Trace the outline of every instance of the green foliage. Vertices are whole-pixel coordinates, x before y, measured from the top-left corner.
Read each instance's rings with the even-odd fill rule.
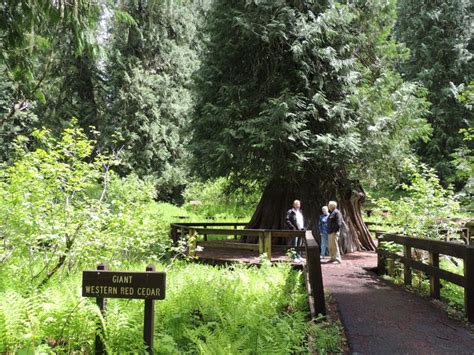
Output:
[[[15,148],[15,138],[19,135],[27,135],[31,134],[33,125],[37,122],[37,118],[27,103],[17,103],[15,100],[15,92],[17,85],[4,65],[0,64],[0,74],[3,78],[0,82],[0,162],[6,162],[11,159]]]
[[[153,201],[156,194],[154,182],[140,180],[137,176],[131,175],[123,178],[113,175],[108,188],[106,201],[108,212],[104,219],[104,224],[102,228],[100,237],[106,248],[99,256],[100,260],[106,262],[113,267],[119,267],[126,261],[138,261],[146,259],[155,260],[164,257],[171,245],[169,234],[169,226],[170,220],[163,213],[163,209]]]
[[[403,193],[399,199],[393,200],[382,198],[376,202],[377,208],[375,212],[383,222],[385,224],[390,226],[392,230],[403,233],[410,236],[425,237],[440,237],[439,231],[445,229],[451,230],[454,233],[458,227],[447,221],[445,221],[447,217],[453,217],[459,213],[459,205],[456,201],[452,190],[443,188],[433,168],[429,168],[424,164],[406,160],[405,167],[407,182],[402,184],[400,187]]]
[[[95,57],[97,51],[95,34],[100,8],[98,3],[85,0],[79,0],[64,2],[44,1],[11,0],[0,3],[0,12],[2,20],[0,24],[0,66],[6,68],[6,75],[14,82],[15,90],[8,108],[8,113],[0,119],[3,120],[30,112],[41,113],[47,110],[48,116],[41,114],[43,124],[48,123],[50,128],[63,128],[68,125],[64,117],[78,116],[82,119],[82,111],[78,110],[78,102],[83,102],[82,107],[94,104],[90,97],[85,99],[92,89],[88,80],[84,80],[84,76],[89,77],[84,62]],[[56,111],[62,112],[57,116]],[[24,121],[20,125],[29,123]]]
[[[393,153],[395,146],[400,155],[406,154],[411,141],[428,132],[427,124],[421,117],[427,106],[417,85],[404,83],[393,68],[401,56],[395,43],[386,39],[394,19],[394,3],[385,1],[357,2],[262,1],[248,2],[217,1],[208,15],[207,29],[209,36],[202,65],[196,75],[198,97],[193,122],[194,135],[191,142],[195,160],[195,170],[205,177],[232,176],[238,179],[253,179],[263,182],[275,177],[282,177],[286,181],[301,181],[307,175],[330,176],[332,181],[354,176],[358,177],[375,167],[382,170],[384,166],[398,161]]]
[[[212,353],[243,354],[268,353],[282,354],[308,352],[308,334],[317,339],[315,350],[322,353],[341,351],[341,326],[324,323],[317,325],[306,322],[307,306],[306,294],[300,272],[292,270],[289,265],[265,266],[259,269],[239,266],[232,268],[221,268],[192,264],[177,264],[167,271],[167,299],[155,303],[155,337],[160,340],[155,343],[155,354]],[[27,296],[11,291],[2,292],[0,296],[0,351],[4,352],[28,349],[33,352],[92,352],[96,322],[101,320],[93,300],[81,300],[78,287],[80,276],[75,275],[60,285]],[[142,334],[143,301],[110,299],[108,303],[106,316],[104,320],[107,351],[114,353],[143,353]],[[134,270],[143,269],[144,265],[135,265]],[[163,269],[165,265],[158,265],[157,270]]]
[[[101,201],[91,196],[90,191],[104,174],[102,166],[107,163],[107,158],[99,155],[90,160],[93,150],[92,142],[88,141],[81,129],[71,128],[64,131],[59,139],[54,138],[48,130],[35,131],[33,135],[37,140],[39,147],[31,152],[21,150],[17,152],[18,158],[11,166],[1,171],[0,193],[2,202],[0,206],[1,233],[4,241],[2,251],[2,262],[9,260],[10,271],[19,277],[23,277],[40,284],[46,281],[64,266],[72,266],[91,256],[98,247],[96,238],[101,226],[99,216],[102,211]],[[17,269],[22,260],[27,261],[27,266]]]
[[[0,157],[7,162],[11,157],[10,143],[17,134],[29,134],[37,124],[36,116],[41,117],[41,125],[50,129],[56,134],[68,127],[69,117],[77,117],[80,126],[92,137],[98,140],[98,150],[121,153],[122,165],[115,168],[123,176],[132,172],[141,177],[152,176],[160,198],[180,203],[179,195],[187,180],[187,168],[186,135],[181,132],[187,122],[193,100],[190,90],[190,78],[198,63],[201,35],[198,30],[203,13],[209,5],[201,6],[201,1],[163,2],[122,1],[118,3],[77,0],[71,2],[31,1],[7,1],[0,4],[2,19],[0,26],[0,69],[7,79],[0,87],[0,142],[4,142],[0,151]],[[99,131],[89,131],[89,126],[94,126]]]
[[[204,182],[193,182],[188,184],[183,194],[185,201],[184,207],[190,212],[195,213],[204,217],[213,217],[219,219],[225,218],[234,220],[239,219],[249,220],[257,203],[261,193],[255,184],[250,184],[246,189],[242,188],[235,188],[230,185],[228,180],[224,178],[219,178],[215,180]]]
[[[474,208],[472,198],[474,194],[474,152],[472,143],[474,140],[474,128],[468,128],[466,129],[461,129],[459,133],[463,135],[463,144],[451,155],[453,159],[452,162],[456,169],[456,175],[462,180],[466,181],[463,191],[459,194],[461,198],[471,212]]]
[[[446,300],[451,307],[455,309],[463,311],[464,309],[464,288],[460,286],[441,280],[441,297]],[[440,260],[440,268],[457,274],[464,275],[464,264],[462,259],[458,259],[454,258],[445,257]]]
[[[459,129],[471,126],[473,121],[473,111],[468,109],[462,102],[458,102],[455,98],[458,91],[472,79],[474,72],[472,61],[472,38],[471,17],[473,6],[469,0],[451,0],[439,2],[427,0],[416,1],[408,0],[399,0],[398,5],[398,17],[395,34],[406,46],[410,51],[409,59],[401,66],[402,71],[407,79],[421,82],[428,90],[428,98],[432,105],[428,119],[433,127],[433,137],[430,141],[419,145],[418,152],[431,166],[435,167],[443,183],[456,182],[460,188],[464,179],[460,181],[461,175],[456,178],[453,167],[450,161],[452,153],[462,145],[462,138],[457,135]]]
[[[314,350],[316,350],[318,354],[328,354],[341,353],[343,349],[343,340],[340,335],[343,334],[343,328],[341,322],[332,323],[320,318],[318,322],[314,326],[310,328],[309,333],[315,343],[313,346]]]
[[[460,88],[462,89],[458,91],[457,96],[457,100],[465,105],[467,109],[471,110],[473,109],[474,101],[474,80],[471,80],[468,85]]]
[[[403,246],[399,244],[397,244],[393,242],[381,242],[381,244],[379,247],[392,253],[399,253],[403,252]]]
[[[17,157],[12,165],[0,170],[0,233],[2,240],[0,251],[0,261],[5,269],[12,273],[12,279],[30,280],[24,287],[43,285],[56,275],[62,275],[92,261],[110,261],[111,266],[118,266],[125,260],[141,260],[145,257],[160,258],[171,245],[167,233],[169,221],[162,219],[153,199],[155,195],[154,184],[140,180],[135,176],[120,178],[109,172],[110,165],[116,163],[111,157],[94,153],[94,142],[87,139],[83,131],[73,126],[56,139],[49,130],[39,130],[34,132],[37,148],[30,152],[22,149],[20,143],[26,139],[19,136]]]
[[[124,175],[133,171],[141,177],[152,176],[156,179],[159,198],[177,201],[176,197],[187,181],[187,169],[186,165],[187,153],[185,147],[187,139],[182,130],[189,120],[189,112],[193,102],[189,86],[191,74],[199,63],[197,53],[199,46],[197,38],[200,21],[200,8],[191,2],[147,2],[123,1],[115,10],[115,17],[110,23],[110,44],[107,49],[108,57],[106,71],[107,85],[107,110],[102,124],[104,136],[103,145],[114,145],[121,153],[123,164],[118,170]]]

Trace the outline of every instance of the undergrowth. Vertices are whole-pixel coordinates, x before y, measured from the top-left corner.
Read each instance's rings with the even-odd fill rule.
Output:
[[[170,268],[167,275],[167,299],[155,302],[155,354],[290,354],[309,353],[308,337],[315,340],[311,346],[320,353],[341,352],[341,330],[338,324],[320,322],[316,324],[308,321],[307,298],[300,272],[294,271],[287,265],[264,266],[257,268],[239,266],[224,268],[179,262]],[[74,274],[60,284],[51,286],[40,292],[19,293],[11,289],[0,293],[0,352],[57,353],[93,353],[96,324],[105,324],[104,336],[107,350],[111,353],[143,353],[145,349],[142,342],[143,301],[108,299],[106,318],[102,318],[93,299],[82,298],[80,294],[80,274]],[[144,265],[134,265],[129,269],[144,270]],[[156,270],[164,270],[166,265],[159,265]]]
[[[446,303],[448,307],[448,311],[454,310],[464,312],[464,288],[444,280],[440,280],[440,288],[441,300]],[[420,271],[414,270],[412,272],[412,285],[408,288],[423,296],[430,296],[430,284],[429,277]],[[462,259],[443,257],[440,260],[440,269],[448,271],[456,274],[463,275],[463,264]],[[398,285],[404,285],[403,274],[403,265],[396,261],[393,275],[384,275],[384,278]]]

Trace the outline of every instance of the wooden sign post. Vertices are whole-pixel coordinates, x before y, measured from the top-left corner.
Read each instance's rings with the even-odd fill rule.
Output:
[[[83,271],[82,292],[82,297],[95,297],[102,314],[105,314],[106,302],[106,298],[145,299],[144,316],[144,341],[148,349],[148,354],[153,354],[154,309],[154,301],[165,299],[166,279],[166,273],[160,272],[155,272],[155,265],[148,265],[145,272],[107,271],[105,265],[101,264],[93,271]],[[95,350],[96,354],[104,354],[105,351],[101,336],[98,333],[96,337]]]

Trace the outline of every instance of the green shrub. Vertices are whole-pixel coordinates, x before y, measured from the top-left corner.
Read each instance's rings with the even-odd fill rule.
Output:
[[[161,216],[154,200],[155,192],[153,182],[141,180],[133,175],[121,179],[108,169],[116,162],[111,157],[93,154],[95,141],[88,140],[83,130],[74,127],[74,122],[72,128],[66,129],[60,137],[54,137],[49,130],[39,130],[34,132],[36,148],[31,151],[18,149],[16,158],[12,165],[0,170],[0,256],[0,263],[16,280],[29,280],[23,284],[25,288],[45,285],[52,278],[61,277],[76,270],[83,265],[103,261],[118,267],[122,261],[141,261],[149,257],[154,259],[164,256],[170,245],[168,233],[169,221]],[[0,283],[9,281],[0,278]]]
[[[378,199],[376,203],[377,207],[375,213],[379,220],[390,227],[391,230],[415,237],[426,237],[437,238],[441,237],[440,230],[447,230],[453,233],[460,227],[448,221],[447,217],[452,217],[460,213],[459,205],[455,199],[453,192],[450,188],[446,189],[442,187],[438,178],[433,169],[429,168],[424,164],[406,160],[405,167],[409,181],[401,185],[403,193],[398,199],[392,200],[385,198]]]

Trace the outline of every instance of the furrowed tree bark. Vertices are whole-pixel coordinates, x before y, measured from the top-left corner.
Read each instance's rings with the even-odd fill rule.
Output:
[[[296,183],[290,183],[274,178],[266,187],[251,219],[246,228],[253,229],[288,229],[285,221],[287,209],[291,208],[292,202],[296,199],[301,201],[302,209],[308,229],[312,229],[314,236],[319,235],[318,226],[319,217],[321,213],[321,207],[325,205],[331,200],[336,200],[344,219],[344,223],[341,233],[340,244],[343,252],[348,253],[360,250],[375,250],[375,245],[362,218],[361,207],[365,197],[362,187],[358,183],[345,180],[338,182],[329,179],[323,180],[319,177],[310,177]],[[288,245],[290,241],[283,238],[275,238],[271,243]],[[243,242],[257,243],[257,238],[251,237],[243,237]]]

